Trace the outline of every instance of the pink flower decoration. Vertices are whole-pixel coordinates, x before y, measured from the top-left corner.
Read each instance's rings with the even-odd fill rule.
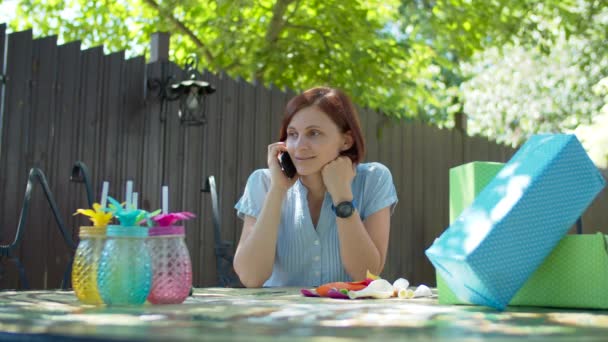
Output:
[[[152,218],[158,226],[170,226],[181,220],[188,220],[196,217],[194,213],[188,212],[176,212],[174,213],[160,214]]]

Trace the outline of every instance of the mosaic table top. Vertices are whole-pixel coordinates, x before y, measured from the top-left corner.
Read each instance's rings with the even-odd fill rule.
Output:
[[[502,312],[488,308],[472,306],[439,306],[436,298],[365,300],[347,300],[303,297],[296,288],[239,289],[217,288],[198,288],[182,305],[145,305],[137,307],[98,307],[80,304],[72,291],[57,290],[35,291],[0,291],[0,339],[43,340],[65,339],[73,340],[204,340],[255,341],[279,340],[292,341],[405,340],[514,340],[519,339],[557,341],[608,341],[608,311],[591,311],[536,308],[510,307]]]

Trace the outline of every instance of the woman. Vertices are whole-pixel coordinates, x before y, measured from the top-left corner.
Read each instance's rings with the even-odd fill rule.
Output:
[[[388,245],[391,211],[398,200],[390,171],[380,163],[360,163],[364,155],[365,147],[358,116],[350,99],[340,90],[324,87],[317,87],[306,91],[289,101],[281,127],[279,141],[268,145],[267,157],[268,169],[255,170],[249,178],[243,195],[235,207],[244,222],[241,238],[234,257],[234,269],[246,287],[275,286],[313,286],[335,281],[364,280],[367,270],[378,275],[384,267]],[[282,170],[278,158],[285,151],[290,155],[298,173],[289,179]]]

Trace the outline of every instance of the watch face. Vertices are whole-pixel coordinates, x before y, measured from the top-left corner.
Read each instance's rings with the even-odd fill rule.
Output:
[[[346,218],[351,216],[354,211],[354,207],[352,203],[350,202],[340,202],[335,208],[336,216],[337,216],[341,218]]]

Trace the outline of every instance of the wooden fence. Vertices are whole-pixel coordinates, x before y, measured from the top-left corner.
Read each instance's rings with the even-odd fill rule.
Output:
[[[210,194],[200,192],[207,176],[215,175],[219,188],[223,238],[236,244],[242,228],[233,208],[252,170],[265,167],[266,146],[277,138],[283,107],[293,94],[229,78],[223,74],[204,73],[203,77],[218,89],[207,101],[208,124],[201,126],[182,126],[177,116],[177,104],[172,102],[164,109],[156,93],[146,88],[147,80],[162,80],[171,75],[183,78],[184,70],[162,58],[147,64],[142,56],[125,60],[123,52],[104,55],[101,46],[81,51],[79,41],[57,46],[56,37],[33,39],[31,30],[6,35],[4,24],[0,28],[0,63],[7,78],[0,90],[0,244],[10,243],[14,239],[29,168],[38,167],[45,172],[62,214],[75,239],[79,226],[89,224],[85,218],[71,216],[74,211],[87,205],[83,186],[69,181],[72,164],[79,159],[89,166],[95,193],[99,194],[102,180],[110,181],[110,195],[123,199],[125,180],[133,180],[144,209],[158,209],[162,184],[170,186],[170,210],[188,210],[197,214],[199,218],[187,223],[187,242],[193,262],[195,286],[217,285],[216,277]],[[458,130],[439,129],[419,122],[400,122],[368,109],[361,109],[360,113],[369,149],[366,161],[381,161],[391,169],[398,192],[399,204],[392,220],[388,259],[383,275],[387,278],[406,277],[413,283],[434,284],[434,271],[423,252],[448,225],[448,168],[473,160],[507,161],[515,150],[477,137],[468,137]],[[58,288],[71,253],[63,242],[41,190],[37,187],[34,191],[24,237],[16,254],[24,264],[31,288]],[[608,231],[608,193],[604,190],[584,218],[586,231]],[[9,261],[1,258],[0,289],[19,288],[17,268]]]

